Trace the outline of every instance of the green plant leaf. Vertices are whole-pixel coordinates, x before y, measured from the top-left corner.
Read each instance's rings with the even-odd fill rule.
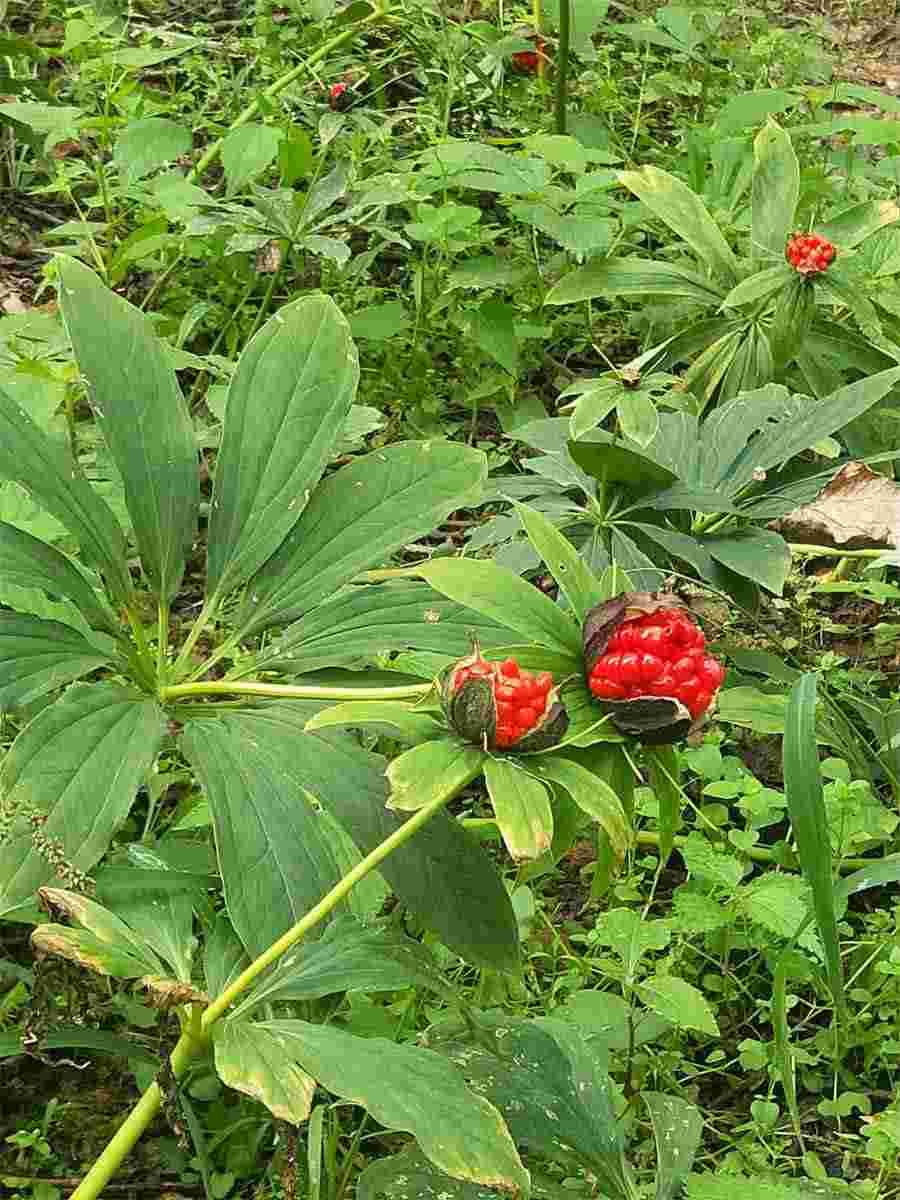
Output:
[[[631,841],[631,828],[620,799],[607,782],[583,765],[559,754],[540,756],[529,760],[528,767],[542,778],[567,792],[578,807],[600,825],[607,835],[617,859],[622,861]]]
[[[384,729],[405,743],[413,745],[439,738],[445,731],[442,725],[431,715],[401,702],[379,701],[348,701],[325,709],[307,722],[306,728],[308,732],[335,727],[372,727]]]
[[[208,592],[223,593],[241,586],[271,557],[301,515],[331,456],[350,410],[359,378],[358,360],[346,320],[329,296],[309,296],[281,308],[258,332],[244,350],[230,384],[220,450],[217,459],[209,529]]]
[[[782,290],[797,279],[797,273],[785,262],[763,268],[743,280],[730,291],[722,302],[724,307],[736,308],[766,300]]]
[[[659,811],[660,863],[666,863],[674,847],[675,836],[682,823],[681,812],[684,799],[679,783],[680,773],[680,760],[674,746],[645,747],[645,756],[650,784],[657,799]]]
[[[143,963],[141,974],[148,972],[158,974],[164,970],[162,963],[146,940],[117,914],[108,908],[79,893],[53,887],[45,887],[40,890],[41,900],[53,910],[63,914],[76,923],[102,945],[115,949],[123,950]]]
[[[900,209],[895,200],[880,199],[862,201],[845,209],[826,220],[816,225],[816,232],[834,244],[839,251],[856,247],[877,230],[900,221]]]
[[[27,588],[38,588],[50,594],[72,600],[91,627],[109,632],[116,632],[116,626],[111,613],[98,596],[89,580],[72,560],[46,543],[15,526],[0,521],[0,577],[4,582]]]
[[[516,921],[506,889],[487,853],[454,820],[441,812],[378,866],[392,890],[424,926],[435,932],[450,949],[477,965],[500,970],[514,969],[518,965],[519,945]],[[306,734],[303,725],[315,713],[317,706],[293,702],[228,716],[230,721],[239,723],[242,737],[266,747],[272,738],[280,755],[287,740],[292,746],[284,763],[298,779],[301,787],[315,797],[340,823],[362,852],[367,854],[404,824],[405,817],[387,810],[388,788],[384,774],[385,760],[360,748],[349,736],[336,731]]]
[[[284,1042],[261,1025],[241,1020],[229,1019],[214,1026],[213,1045],[216,1072],[225,1084],[261,1102],[278,1119],[298,1126],[309,1118],[317,1082],[294,1062],[286,1061]]]
[[[105,287],[93,271],[74,259],[62,258],[59,263],[61,312],[82,374],[86,377],[94,414],[123,480],[126,502],[145,572],[156,593],[169,600],[178,589],[195,534],[199,499],[199,475],[197,450],[190,416],[169,359],[143,313]]]
[[[681,1028],[692,1029],[715,1036],[719,1035],[719,1029],[712,1009],[701,992],[696,987],[675,976],[667,975],[656,975],[644,980],[638,990],[645,1004],[654,1011]]]
[[[356,1180],[356,1194],[359,1200],[378,1200],[381,1196],[391,1200],[432,1200],[439,1195],[444,1200],[491,1200],[492,1195],[483,1185],[453,1178],[438,1170],[414,1145],[410,1148],[391,1156],[372,1160]],[[532,1191],[532,1196],[542,1196],[542,1189],[535,1184]]]
[[[195,899],[205,890],[195,883],[193,888],[166,886],[168,875],[176,885],[181,872],[172,870],[164,860],[156,856],[148,847],[144,847],[140,867],[131,870],[131,887],[127,892],[119,891],[113,903],[115,914],[127,923],[131,930],[167,964],[169,973],[182,983],[191,984],[193,959],[198,943],[193,931]],[[146,883],[141,879],[142,874],[149,877]]]
[[[445,559],[425,564],[419,572],[433,588],[451,598],[505,625],[530,641],[581,657],[581,635],[578,626],[551,600],[536,588],[512,572],[486,561],[469,559]]]
[[[135,979],[154,972],[146,957],[139,957],[133,952],[123,946],[106,942],[90,931],[52,924],[39,925],[33,932],[31,939],[32,947],[38,955],[52,955],[65,959],[99,975],[125,979]]]
[[[203,950],[203,977],[210,996],[216,997],[237,978],[249,963],[244,947],[233,926],[226,912],[221,911],[217,915],[205,940]]]
[[[163,117],[153,116],[130,121],[118,135],[114,148],[113,157],[125,182],[132,183],[142,178],[161,166],[174,161],[192,149],[192,138],[190,130],[181,124]]]
[[[39,845],[52,846],[74,873],[87,873],[97,863],[129,812],[137,790],[156,755],[165,731],[165,715],[152,699],[115,684],[72,685],[58,701],[43,710],[20,732],[0,767],[0,808],[12,818],[9,830],[0,846],[0,916],[30,898],[55,873],[53,868]],[[30,814],[45,814],[37,839]]]
[[[18,483],[75,537],[87,562],[101,571],[113,596],[124,601],[132,594],[132,584],[128,570],[124,535],[110,508],[83,476],[75,471],[72,461],[64,449],[39,429],[9,393],[0,388],[0,477]]]
[[[225,172],[228,196],[232,196],[242,189],[253,177],[259,174],[272,164],[278,155],[282,134],[277,128],[256,123],[247,123],[231,131],[223,140],[221,148],[222,165]]]
[[[657,1156],[656,1200],[674,1200],[681,1195],[684,1184],[691,1170],[702,1135],[704,1123],[702,1113],[693,1105],[678,1097],[649,1091],[642,1091],[641,1096],[651,1117]]]
[[[752,220],[751,251],[754,259],[770,260],[774,258],[781,264],[793,229],[800,188],[800,174],[798,161],[789,134],[770,119],[754,140],[754,168],[751,203]]]
[[[725,239],[702,200],[682,181],[655,166],[645,166],[639,170],[619,172],[620,183],[635,195],[679,237],[689,245],[714,275],[730,286],[737,282],[738,276],[737,262]]]
[[[581,624],[587,611],[602,600],[600,584],[570,541],[539,511],[524,504],[515,503],[514,507],[533,546],[553,576],[571,606],[577,621]]]
[[[816,675],[809,673],[801,677],[789,691],[785,713],[783,763],[785,790],[792,829],[803,873],[811,889],[816,922],[824,947],[827,972],[835,1006],[842,1010],[844,1005],[844,988],[832,871],[831,847],[826,820],[816,734]]]
[[[111,662],[109,656],[101,652],[76,630],[66,625],[25,615],[0,611],[0,709],[25,705],[75,679]]]
[[[480,497],[487,471],[486,457],[479,451],[444,441],[400,443],[362,456],[326,479],[319,487],[286,540],[253,581],[240,618],[244,633],[257,632],[273,623],[285,623],[298,618],[335,592],[362,570],[383,561],[397,549],[432,531],[450,512],[473,503]]]
[[[448,1175],[499,1188],[525,1200],[529,1192],[529,1177],[520,1160],[513,1141],[499,1113],[486,1099],[466,1087],[456,1067],[434,1052],[407,1045],[397,1045],[381,1038],[362,1038],[331,1027],[294,1020],[268,1021],[261,1026],[282,1043],[284,1054],[297,1063],[329,1091],[363,1106],[385,1129],[411,1132],[428,1158]]]
[[[61,1049],[83,1049],[158,1068],[159,1056],[138,1042],[99,1030],[86,1029],[81,1026],[61,1024],[54,1026],[53,1032],[48,1032],[41,1040],[42,1051]],[[16,1056],[22,1053],[22,1037],[26,1030],[0,1033],[0,1058]]]
[[[513,860],[518,862],[535,860],[550,849],[553,835],[553,817],[547,788],[525,769],[510,759],[487,756],[484,765],[485,780],[497,823],[506,846]]]
[[[608,258],[590,262],[565,276],[547,294],[544,303],[550,305],[568,304],[605,296],[660,296],[676,299],[686,299],[705,307],[721,304],[725,293],[703,276],[672,264],[636,258]]]
[[[488,757],[485,751],[475,746],[464,743],[453,737],[444,736],[440,739],[421,744],[393,759],[386,771],[391,790],[388,806],[391,810],[416,811],[443,796],[450,798],[477,777]]]
[[[184,751],[201,781],[212,813],[218,859],[229,917],[250,955],[255,957],[285,933],[338,881],[336,865],[309,798],[317,771],[309,759],[318,749],[315,740],[301,741],[274,723],[249,722],[240,714],[188,720],[181,735]]]
[[[753,528],[718,534],[708,534],[697,539],[702,547],[707,550],[711,557],[744,578],[752,580],[776,595],[780,596],[790,571],[791,559],[790,549],[781,535],[769,530]]]

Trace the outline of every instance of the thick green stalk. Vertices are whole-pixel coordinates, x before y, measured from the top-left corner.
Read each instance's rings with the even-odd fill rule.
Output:
[[[569,66],[571,0],[560,0],[559,17],[559,35],[556,68],[555,127],[556,134],[565,135],[567,130],[568,68]]]
[[[393,700],[422,698],[432,690],[433,684],[427,683],[392,687],[370,688],[299,686],[261,683],[245,683],[238,681],[216,681],[180,684],[159,688],[159,699],[163,703],[187,697],[200,697],[222,695],[255,696],[276,699],[315,700]]]
[[[416,812],[399,828],[366,856],[284,935],[259,957],[203,1011],[198,1036],[195,1020],[183,1032],[170,1057],[171,1072],[178,1079],[199,1052],[209,1044],[209,1029],[260,974],[332,912],[354,887],[396,849],[405,843],[452,799],[452,792],[437,798]],[[96,1200],[160,1109],[162,1096],[158,1083],[154,1082],[147,1088],[134,1108],[71,1196],[69,1200]]]
[[[273,99],[305,73],[311,71],[314,66],[328,57],[331,53],[350,41],[365,28],[387,18],[387,6],[380,7],[346,30],[320,45],[318,49],[262,91],[238,116],[223,136],[215,140],[207,149],[189,173],[187,179],[195,184],[217,157],[228,134],[250,122],[259,112],[265,102]]]

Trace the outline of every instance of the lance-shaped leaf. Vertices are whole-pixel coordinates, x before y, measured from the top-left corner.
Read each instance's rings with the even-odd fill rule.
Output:
[[[673,264],[636,258],[609,258],[592,261],[565,276],[547,294],[545,304],[557,305],[577,302],[602,296],[629,295],[643,297],[654,295],[677,299],[686,299],[704,306],[720,305],[724,294],[702,276]]]
[[[751,207],[752,214],[751,251],[756,260],[783,260],[788,240],[792,232],[800,185],[799,166],[790,135],[770,119],[754,140],[754,168]]]
[[[207,586],[210,593],[230,591],[246,582],[273,554],[302,513],[329,460],[352,404],[359,377],[358,360],[347,322],[333,301],[325,296],[308,296],[282,308],[261,328],[243,351],[229,388],[221,445],[217,460],[209,529]]]
[[[473,963],[501,970],[512,969],[518,964],[519,945],[516,921],[505,886],[492,862],[476,840],[441,811],[379,865],[379,871],[402,902],[451,949]],[[317,734],[306,733],[303,727],[319,706],[296,702],[270,705],[250,713],[229,713],[229,727],[238,728],[242,739],[272,750],[307,792],[314,796],[339,822],[365,855],[399,829],[407,817],[387,810],[388,789],[383,758],[366,751],[345,734],[330,730]]]
[[[114,833],[126,818],[139,786],[153,762],[165,730],[165,715],[154,701],[139,693],[111,684],[74,685],[52,706],[42,710],[19,734],[0,768],[0,809],[11,818],[10,830],[0,845],[0,915],[29,899],[55,872],[47,856],[60,857],[74,872],[88,872],[105,852]],[[29,818],[33,815],[46,817],[36,829]]]
[[[682,181],[655,166],[645,166],[639,170],[619,172],[619,181],[642,201],[652,212],[690,246],[715,276],[731,286],[738,278],[737,262],[725,239],[702,200]]]
[[[75,469],[65,449],[41,430],[10,395],[0,387],[0,477],[18,483],[75,537],[87,562],[101,571],[112,594],[121,601],[131,595],[132,585],[128,571],[124,535],[114,515],[103,499]]]
[[[93,411],[124,483],[125,498],[145,572],[155,591],[168,600],[177,590],[195,534],[199,496],[197,448],[190,416],[173,370],[145,315],[109,290],[94,273],[76,260],[65,258],[59,261],[61,310],[80,370],[87,381]]]
[[[414,1145],[397,1154],[371,1161],[356,1181],[356,1194],[359,1200],[377,1200],[380,1196],[390,1200],[431,1200],[439,1195],[442,1200],[491,1200],[492,1195],[483,1185],[453,1178],[438,1170]],[[536,1180],[532,1188],[532,1197],[543,1197],[549,1194]]]
[[[414,747],[393,760],[386,772],[391,788],[389,807],[394,810],[415,811],[444,796],[450,798],[478,776],[488,756],[484,750],[447,736]]]
[[[505,625],[529,640],[580,657],[581,639],[579,627],[552,600],[513,572],[482,560],[442,559],[423,566],[420,572],[430,585],[447,596]]]
[[[488,469],[482,452],[443,441],[399,443],[363,456],[326,479],[317,489],[298,522],[280,548],[253,580],[240,619],[244,633],[256,632],[273,623],[288,623],[330,596],[362,570],[383,561],[398,548],[430,532],[454,510],[478,501]]]
[[[52,595],[65,597],[73,602],[92,627],[109,632],[116,632],[116,626],[111,614],[98,597],[89,580],[72,560],[43,541],[12,525],[0,521],[0,580],[27,588],[38,588]]]
[[[99,974],[123,978],[136,978],[150,973],[158,974],[164,971],[162,964],[149,945],[112,911],[80,894],[53,887],[40,888],[41,901],[52,911],[64,914],[81,926],[77,929],[54,924],[39,925],[32,934],[32,944],[36,951],[63,957]]]
[[[286,1061],[284,1042],[262,1025],[245,1021],[229,1020],[214,1027],[214,1052],[216,1072],[227,1085],[262,1102],[276,1118],[298,1126],[309,1117],[316,1086],[315,1080],[294,1062]]]
[[[540,511],[518,502],[514,507],[533,546],[553,576],[571,606],[577,620],[582,621],[586,612],[602,600],[601,586],[573,545]]]
[[[0,612],[0,709],[24,705],[99,667],[108,665],[111,660],[79,632],[69,626],[24,614]]]
[[[657,1154],[657,1173],[656,1200],[674,1200],[681,1195],[686,1179],[690,1173],[703,1131],[703,1116],[697,1108],[679,1097],[654,1092],[642,1091],[641,1096],[650,1114]]]
[[[310,720],[306,727],[309,732],[327,728],[344,727],[370,727],[383,730],[407,744],[414,745],[439,738],[446,731],[435,717],[402,702],[379,701],[352,701],[334,705],[325,709]]]
[[[577,806],[599,824],[607,834],[617,859],[622,860],[631,841],[631,828],[621,801],[609,784],[581,764],[561,755],[546,755],[539,758],[529,759],[529,768],[548,782],[561,788],[568,793]]]
[[[264,1022],[263,1026],[284,1045],[285,1054],[333,1093],[363,1106],[386,1129],[407,1131],[415,1136],[423,1152],[438,1167],[452,1176],[500,1188],[516,1197],[528,1197],[529,1178],[499,1112],[483,1097],[467,1087],[455,1066],[433,1051],[392,1043],[384,1039],[358,1037],[335,1028],[292,1020]]]
[[[336,864],[302,780],[316,773],[314,766],[307,761],[305,771],[296,769],[295,759],[316,750],[315,743],[299,742],[277,726],[267,725],[258,737],[251,735],[237,713],[187,721],[182,737],[183,748],[202,784],[210,805],[227,909],[235,929],[252,957],[258,955],[292,926],[338,881]]]
[[[488,756],[484,765],[485,779],[497,823],[508,851],[515,861],[534,860],[550,849],[553,836],[553,815],[546,787],[531,774],[509,759]]]

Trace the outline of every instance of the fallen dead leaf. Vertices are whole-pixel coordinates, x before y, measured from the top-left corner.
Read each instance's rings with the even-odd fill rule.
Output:
[[[813,503],[799,508],[776,521],[771,522],[769,527],[779,532],[789,541],[845,549],[897,547],[900,543],[900,486],[892,480],[875,473],[863,463],[852,462],[845,465],[824,489]]]

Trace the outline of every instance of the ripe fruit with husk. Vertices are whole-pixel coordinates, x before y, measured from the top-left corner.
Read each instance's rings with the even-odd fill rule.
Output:
[[[476,642],[472,655],[446,668],[439,678],[441,703],[449,724],[463,738],[485,749],[531,752],[550,748],[562,738],[568,726],[568,717],[548,672],[534,674],[521,668],[513,657],[500,662],[484,659]]]
[[[706,653],[704,634],[677,597],[667,593],[632,592],[623,594],[593,608],[584,620],[583,641],[588,687],[595,699],[601,702],[617,729],[648,744],[664,744],[682,739],[709,708],[724,679],[726,671],[718,660]]]

